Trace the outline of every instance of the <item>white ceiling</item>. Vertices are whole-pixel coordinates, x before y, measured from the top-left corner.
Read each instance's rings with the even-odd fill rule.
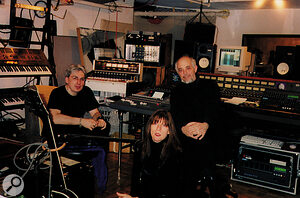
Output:
[[[176,8],[200,9],[200,1],[204,2],[203,9],[215,9],[220,10],[227,9],[232,10],[251,9],[255,9],[254,4],[256,0],[135,0],[135,2],[140,3],[146,4],[154,6],[158,6]],[[284,3],[284,8],[300,8],[300,0],[282,0]],[[274,0],[264,0],[265,2],[261,8],[259,9],[275,9]],[[209,5],[206,3],[210,1]]]

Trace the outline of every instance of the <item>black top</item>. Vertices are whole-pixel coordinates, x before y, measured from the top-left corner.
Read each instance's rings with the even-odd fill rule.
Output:
[[[219,132],[216,130],[219,114],[220,98],[217,84],[213,81],[205,79],[197,79],[194,82],[187,84],[180,82],[171,92],[170,102],[171,106],[171,111],[175,124],[183,149],[184,193],[185,197],[198,197],[196,188],[197,190],[198,181],[205,177],[213,177],[215,172],[216,154],[215,139]],[[209,127],[203,139],[197,140],[186,136],[181,132],[181,127],[186,125],[186,123],[193,122],[208,122]]]
[[[134,155],[134,159],[132,179],[132,185],[131,194],[133,196],[137,196],[140,198],[169,198],[182,197],[182,166],[181,162],[182,158],[180,153],[173,150],[170,151],[170,155],[163,164],[160,158],[160,154],[163,147],[163,143],[164,142],[158,143],[151,142],[151,155],[142,161],[141,157],[142,143],[138,142],[136,145],[136,151]]]
[[[49,100],[48,105],[47,104],[48,109],[60,109],[62,114],[74,117],[84,117],[84,114],[94,109],[99,107],[99,104],[95,98],[93,92],[89,87],[85,86],[83,88],[76,96],[73,96],[68,93],[64,85],[53,90],[50,96]],[[59,130],[59,133],[79,133],[83,128],[79,128],[79,126],[60,125],[56,125],[54,130]]]
[[[197,78],[194,82],[187,84],[180,82],[175,88],[171,90],[170,102],[172,115],[175,122],[176,128],[179,133],[181,131],[181,127],[185,125],[190,122],[207,122],[209,125],[209,130],[215,127],[216,123],[218,119],[218,113],[220,106],[220,101],[219,88],[215,81],[205,79],[201,79]]]

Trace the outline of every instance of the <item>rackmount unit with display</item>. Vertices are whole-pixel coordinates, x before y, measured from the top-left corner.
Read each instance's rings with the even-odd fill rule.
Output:
[[[149,66],[160,66],[161,60],[161,54],[160,56],[161,48],[161,34],[156,32],[131,32],[126,35],[125,46],[125,59],[128,61],[132,61],[141,62]]]
[[[299,171],[299,152],[288,150],[272,148],[264,147],[266,146],[253,145],[242,142],[240,142],[237,160],[233,164],[231,172],[231,178],[232,180],[250,184],[290,194],[296,195],[297,189],[297,184],[300,172]]]

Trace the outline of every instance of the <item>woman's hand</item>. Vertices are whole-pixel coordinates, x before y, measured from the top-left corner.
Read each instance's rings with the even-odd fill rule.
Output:
[[[129,195],[130,194],[116,192],[116,193],[118,197],[119,198],[139,198],[137,197],[133,197]]]

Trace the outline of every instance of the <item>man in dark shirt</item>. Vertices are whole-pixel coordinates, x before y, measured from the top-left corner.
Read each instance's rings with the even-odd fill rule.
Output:
[[[66,69],[65,80],[66,84],[53,90],[50,96],[49,101],[47,106],[50,112],[54,126],[54,132],[61,134],[65,133],[70,134],[78,133],[87,135],[89,131],[98,132],[102,135],[107,136],[110,131],[104,130],[107,126],[107,124],[98,109],[99,104],[96,100],[92,91],[89,87],[85,86],[86,75],[86,71],[84,67],[80,65],[71,65]],[[65,149],[67,151],[97,153],[92,159],[92,163],[95,169],[95,175],[97,179],[99,190],[100,192],[104,191],[107,180],[107,169],[105,159],[105,151],[103,148],[103,143],[98,144],[100,140],[95,140],[93,145],[87,144],[82,138],[80,139],[71,140]],[[85,113],[90,113],[91,118],[84,117]]]
[[[64,132],[71,133],[75,133],[82,130],[79,128],[83,127],[87,129],[92,130],[97,127],[104,129],[106,128],[106,123],[98,109],[99,104],[96,100],[92,91],[90,88],[85,86],[86,74],[85,68],[80,65],[71,65],[66,71],[65,80],[66,84],[65,85],[55,89],[52,92],[49,99],[48,108],[52,117],[52,120],[56,126]],[[91,118],[83,118],[86,112],[90,114]]]
[[[215,163],[215,156],[214,139],[216,136],[216,126],[218,118],[218,113],[220,101],[219,93],[219,89],[215,81],[203,79],[199,79],[196,75],[197,69],[196,63],[194,59],[187,56],[183,56],[175,63],[175,68],[181,80],[175,88],[171,92],[170,105],[171,103],[171,112],[183,147],[185,180],[185,185],[186,192],[189,197],[195,197],[198,181],[204,178],[213,180]]]

